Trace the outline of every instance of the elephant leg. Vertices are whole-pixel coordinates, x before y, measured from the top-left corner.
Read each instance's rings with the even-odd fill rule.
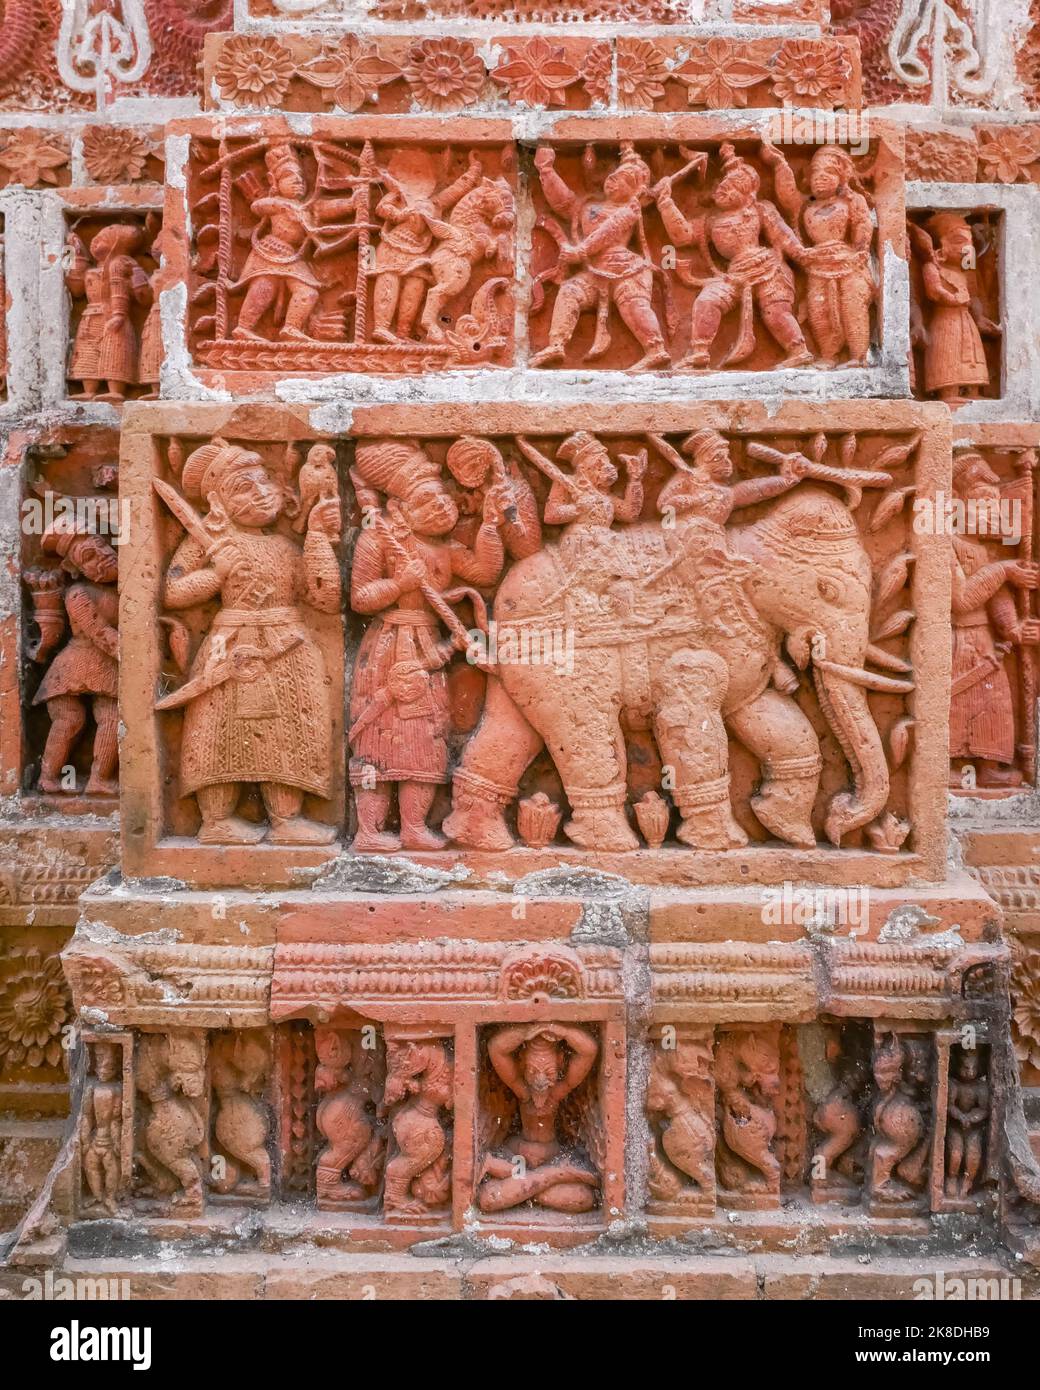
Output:
[[[549,666],[509,666],[508,677],[513,694],[531,724],[540,732],[559,772],[573,814],[564,831],[575,844],[590,850],[621,852],[636,849],[640,845],[625,816],[627,758],[620,722],[623,655],[612,648],[585,650],[569,674],[557,677]]]
[[[513,847],[514,840],[504,818],[504,809],[516,798],[521,777],[543,746],[542,738],[532,727],[505,689],[499,677],[490,675],[487,684],[484,709],[480,725],[466,744],[460,765],[453,775],[452,811],[442,824],[442,830],[453,842],[468,847],[487,850],[504,850]]]
[[[747,845],[747,836],[734,819],[729,798],[728,743],[720,708],[728,687],[728,669],[722,658],[712,652],[683,649],[671,655],[655,678],[654,730],[663,765],[674,772],[673,796],[683,816],[676,838],[698,850],[723,850]]]
[[[811,814],[819,784],[822,762],[817,735],[808,719],[792,699],[773,689],[767,689],[761,695],[728,716],[726,721],[731,731],[760,762],[763,776],[758,792],[751,800],[751,807],[761,824],[783,841],[804,848],[816,846],[816,836],[811,824]]]

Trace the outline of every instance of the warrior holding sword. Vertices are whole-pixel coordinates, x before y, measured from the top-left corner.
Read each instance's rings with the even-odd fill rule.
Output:
[[[283,508],[284,491],[254,452],[217,437],[188,456],[180,479],[185,497],[158,479],[153,485],[187,532],[174,555],[165,579],[164,602],[169,610],[196,607],[220,596],[222,603],[194,660],[188,682],[156,704],[159,710],[185,708],[181,745],[181,795],[195,796],[203,819],[197,838],[207,844],[327,844],[336,838],[336,829],[303,816],[304,796],[328,798],[331,792],[331,724],[324,659],[297,605],[300,600],[324,613],[339,612],[341,593],[338,562],[333,545],[340,531],[339,497],[322,497],[310,508],[304,545],[271,529]],[[258,783],[270,824],[264,825],[235,814],[244,785]],[[209,508],[203,519],[185,498],[204,498]]]

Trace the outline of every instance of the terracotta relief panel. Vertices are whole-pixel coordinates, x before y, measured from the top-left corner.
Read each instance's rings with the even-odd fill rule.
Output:
[[[57,810],[107,813],[115,808],[118,789],[118,689],[119,655],[117,580],[120,546],[126,536],[118,499],[118,435],[114,430],[61,428],[27,443],[23,467],[25,493],[21,504],[23,619],[22,790]]]
[[[328,122],[310,138],[296,137],[279,124],[265,125],[262,134],[219,139],[192,136],[187,208],[193,233],[187,275],[189,290],[188,340],[196,360],[242,385],[272,376],[353,371],[400,373],[505,363],[511,361],[515,198],[512,148],[488,131],[476,142],[445,143],[443,130],[400,140],[384,125],[380,138],[365,138],[343,123]]]
[[[907,225],[911,249],[911,307],[912,389],[918,398],[943,400],[952,408],[968,400],[999,398],[1003,394],[1002,371],[1001,287],[1003,231],[999,212],[960,212],[944,210],[931,213],[915,211]]]
[[[855,157],[836,145],[782,147],[738,132],[706,139],[711,126],[702,122],[684,143],[638,139],[595,143],[591,127],[583,142],[545,144],[535,150],[535,234],[531,255],[531,365],[649,370],[753,370],[863,366],[876,360],[882,333],[881,283],[899,195],[898,154],[882,138],[873,142],[870,155]]]
[[[875,407],[826,433],[800,424],[719,428],[684,414],[693,430],[601,427],[571,411],[563,427],[501,425],[476,435],[466,422],[437,435],[359,433],[351,440],[323,440],[284,411],[244,412],[222,435],[129,435],[127,500],[136,518],[132,546],[159,559],[160,580],[125,595],[124,615],[146,660],[127,674],[131,686],[161,676],[154,716],[133,721],[154,772],[161,768],[161,816],[145,826],[153,842],[169,836],[233,849],[263,843],[273,873],[303,850],[311,863],[342,834],[357,854],[465,852],[553,856],[565,842],[612,863],[633,852],[701,851],[694,873],[749,845],[820,846],[911,856],[926,848],[912,822],[920,701],[932,696],[915,678],[938,620],[918,599],[946,540],[917,525],[914,491],[928,499],[942,466],[937,435],[911,414],[881,429]],[[345,665],[351,687],[344,730],[333,693]],[[810,599],[800,598],[800,538],[809,537]],[[695,614],[681,602],[686,583],[699,598]],[[352,791],[350,813],[341,810],[344,780]],[[854,739],[843,725],[856,709]]]

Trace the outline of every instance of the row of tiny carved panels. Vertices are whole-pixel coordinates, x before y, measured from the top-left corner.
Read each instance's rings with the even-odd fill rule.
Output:
[[[626,1124],[625,1027],[612,1013],[560,1003],[533,1012],[529,1004],[492,1012],[480,1026],[431,1022],[288,1022],[272,1029],[91,1032],[84,1035],[86,1072],[78,1118],[78,1215],[91,1219],[136,1214],[195,1219],[228,1202],[264,1207],[278,1201],[341,1214],[356,1238],[401,1226],[405,1243],[448,1229],[540,1233],[547,1239],[580,1240],[643,1203],[658,1234],[676,1233],[723,1210],[777,1210],[783,1200],[862,1206],[875,1219],[992,1210],[996,1192],[1001,1105],[996,1054],[984,1025],[956,1029],[879,1019],[822,1020],[814,1025],[660,1025],[653,1033],[640,1102],[650,1166],[635,1163]],[[642,1169],[639,1196],[625,1188]]]
[[[506,35],[489,30],[477,35],[424,37],[402,31],[337,39],[321,33],[273,35],[219,34],[207,40],[203,81],[203,104],[212,108],[352,113],[370,106],[382,113],[500,111],[508,105],[536,109],[669,111],[794,106],[855,110],[861,105],[859,47],[851,36],[638,37],[596,38],[543,33]]]
[[[833,873],[838,862],[880,883],[939,866],[946,770],[950,541],[943,529],[914,521],[949,484],[949,415],[938,407],[859,403],[819,410],[791,404],[772,417],[754,406],[574,408],[467,407],[355,408],[350,438],[326,434],[308,408],[136,406],[124,422],[118,498],[127,533],[120,550],[121,802],[125,868],[204,882],[289,882],[296,868],[325,864],[352,835],[354,855],[406,852],[436,864],[460,853],[487,869],[550,867],[565,843],[601,867],[711,883],[733,878],[734,850],[769,859],[779,878]],[[102,793],[115,774],[113,746],[94,750],[68,791]],[[51,721],[43,790],[60,804],[70,741]],[[43,559],[25,578],[57,616],[50,651],[60,638],[60,575]],[[114,717],[115,665],[78,644],[102,680],[100,715]],[[69,689],[64,669],[34,693],[36,708]],[[115,629],[111,572],[91,594]],[[66,558],[75,540],[67,530],[44,544]],[[699,741],[681,731],[704,721]]]

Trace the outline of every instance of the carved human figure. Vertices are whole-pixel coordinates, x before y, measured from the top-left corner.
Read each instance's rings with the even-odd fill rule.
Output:
[[[265,341],[272,338],[290,341],[308,341],[311,315],[319,301],[321,284],[312,265],[313,255],[334,240],[339,245],[359,232],[359,226],[334,220],[357,215],[359,189],[344,199],[310,195],[298,154],[288,141],[267,148],[264,158],[268,181],[266,189],[255,175],[246,174],[243,186],[251,196],[252,211],[258,222],[252,233],[251,248],[240,277],[228,290],[246,290],[231,337],[241,340]],[[265,315],[272,326],[269,332],[260,331]]]
[[[132,318],[133,305],[149,306],[153,298],[148,275],[131,253],[139,246],[143,229],[135,224],[113,223],[101,229],[90,241],[89,254],[75,233],[70,238],[72,257],[65,281],[72,296],[86,300],[74,337],[69,376],[82,383],[84,397],[97,397],[104,382],[108,393],[100,398],[121,401],[129,388],[139,382],[140,345]]]
[[[171,1197],[171,1204],[195,1207],[202,1205],[203,1191],[198,1152],[206,1133],[199,1106],[205,1093],[205,1040],[203,1035],[146,1033],[139,1036],[135,1086],[146,1102],[144,1118],[139,1131],[135,1157],[153,1182],[157,1194]]]
[[[659,1201],[711,1201],[715,1188],[715,1124],[712,1076],[712,1048],[710,1035],[706,1038],[678,1038],[673,1049],[666,1050],[659,1044],[655,1049],[646,1095],[646,1109],[652,1124],[651,1158],[649,1182],[650,1195]]]
[[[875,1049],[873,1069],[877,1092],[873,1113],[874,1140],[871,1150],[871,1191],[873,1196],[886,1202],[904,1203],[918,1199],[924,1184],[928,1145],[919,1080],[916,1074],[920,1062],[907,1043],[893,1033],[888,1033]]]
[[[650,370],[670,365],[670,357],[652,300],[654,270],[643,226],[643,202],[651,177],[649,168],[629,142],[622,142],[620,160],[604,181],[602,195],[585,197],[571,189],[555,169],[555,151],[546,145],[536,150],[535,163],[544,196],[554,214],[567,219],[567,230],[547,221],[543,225],[556,236],[562,265],[578,268],[561,283],[553,305],[548,344],[531,357],[532,367],[562,361],[582,313],[594,309],[597,313],[597,334],[586,360],[602,355],[610,347],[609,314],[611,304],[644,351],[630,371]],[[629,243],[638,235],[639,251],[633,250]]]
[[[588,1076],[599,1054],[598,1041],[581,1025],[535,1023],[501,1026],[488,1043],[488,1057],[493,1070],[515,1096],[519,1112],[519,1132],[510,1134],[498,1152],[487,1154],[478,1177],[477,1204],[484,1213],[500,1212],[532,1200],[537,1206],[568,1213],[585,1212],[595,1208],[600,1176],[565,1150],[559,1139],[558,1120],[561,1105]]]
[[[762,1192],[772,1194],[779,1190],[780,1164],[772,1148],[777,1128],[775,1099],[782,1088],[776,1040],[752,1030],[739,1030],[721,1034],[715,1056],[715,1081],[718,1100],[719,1134],[725,1145],[718,1148],[716,1158],[720,1186],[734,1194]]]
[[[966,1199],[972,1195],[981,1174],[985,1152],[986,1127],[989,1118],[990,1090],[979,1049],[953,1048],[953,1062],[949,1084],[947,1112],[945,1190],[947,1197]]]
[[[153,399],[157,397],[164,354],[162,340],[160,295],[158,286],[161,273],[159,266],[160,259],[164,254],[161,228],[151,243],[150,254],[157,267],[149,277],[150,293],[150,305],[141,333],[138,380],[140,385],[149,389],[141,393],[141,399]]]
[[[870,206],[863,194],[854,187],[855,171],[850,156],[838,146],[826,145],[816,150],[809,164],[808,193],[803,193],[783,153],[765,140],[760,148],[764,162],[773,168],[777,201],[794,228],[802,232],[808,245],[801,262],[808,279],[806,303],[807,316],[820,358],[817,365],[827,367],[837,366],[845,349],[850,354],[843,366],[865,365],[870,347],[870,307],[877,291],[869,261],[874,232]]]
[[[480,587],[495,583],[505,558],[500,528],[513,495],[503,482],[491,485],[483,500],[483,519],[471,549],[448,538],[458,522],[458,512],[441,479],[440,468],[415,441],[386,439],[358,445],[354,478],[374,524],[363,527],[355,549],[351,580],[351,607],[357,613],[379,616],[366,628],[355,667],[350,709],[350,777],[355,793],[359,826],[353,849],[365,853],[442,848],[446,839],[426,823],[437,785],[447,783],[449,715],[446,666],[456,651],[466,650],[470,637],[450,604],[468,596],[478,614],[484,614],[484,600],[473,588],[451,586],[456,577]],[[393,784],[397,785],[400,835],[386,829]],[[375,492],[387,497],[385,512],[378,508]]]
[[[497,254],[489,234],[480,247],[462,244],[463,227],[446,225],[443,218],[486,179],[479,155],[471,150],[466,170],[445,188],[437,192],[437,172],[429,152],[403,149],[396,151],[379,174],[388,191],[376,205],[375,216],[382,223],[375,246],[372,339],[380,344],[411,340],[421,312],[424,335],[436,342],[445,335],[436,319],[447,300],[466,286],[472,267],[470,253]],[[491,215],[503,219],[496,230],[504,229],[508,209],[503,207]],[[449,266],[449,259],[461,262]],[[431,268],[437,260],[437,274]]]
[[[214,1099],[214,1136],[224,1157],[223,1173],[211,1181],[211,1186],[223,1193],[238,1191],[268,1194],[271,1184],[271,1161],[267,1146],[270,1129],[270,1118],[263,1097],[269,1074],[269,1054],[264,1038],[257,1030],[236,1031],[215,1036],[211,1052],[211,1081]]]
[[[90,1047],[94,1075],[87,1080],[80,1115],[79,1129],[82,1169],[87,1188],[95,1204],[110,1215],[116,1214],[124,1176],[121,1157],[123,1121],[122,1049],[116,1044],[98,1039]]]
[[[843,1051],[840,1032],[827,1038],[826,1053],[827,1059],[835,1073],[834,1085],[813,1112],[813,1122],[818,1138],[812,1161],[814,1180],[819,1172],[819,1186],[851,1185],[863,1175],[856,1146],[866,1130],[861,1106],[869,1068],[867,1058],[857,1053]]]
[[[974,244],[970,225],[963,216],[945,210],[930,217],[924,227],[909,223],[910,236],[920,263],[922,289],[927,306],[921,331],[924,339],[924,393],[951,403],[980,395],[991,379],[982,337],[999,337],[1001,328],[989,318],[973,289],[968,267],[974,266]]]
[[[367,1076],[360,1034],[319,1026],[313,1034],[318,1062],[314,1082],[315,1092],[322,1097],[316,1111],[316,1128],[326,1142],[316,1160],[316,1192],[319,1205],[333,1206],[363,1202],[376,1193],[382,1169],[385,1146],[384,1136],[375,1123],[370,1080]]]
[[[163,494],[188,532],[176,550],[166,576],[163,601],[169,609],[188,609],[220,596],[222,604],[194,660],[187,683],[157,704],[157,709],[185,708],[181,747],[181,793],[196,796],[203,822],[197,836],[202,843],[253,844],[265,838],[278,844],[326,844],[335,839],[336,830],[302,815],[305,794],[326,799],[331,791],[331,722],[323,657],[299,607],[300,600],[323,613],[339,612],[341,578],[333,542],[340,530],[339,502],[334,498],[321,499],[309,510],[304,546],[273,528],[284,506],[284,492],[255,452],[217,438],[188,456],[180,480],[185,497],[205,499],[207,510],[204,520],[171,491]],[[258,783],[270,821],[266,826],[235,815],[242,788]]]
[[[993,559],[985,538],[1001,536],[999,508],[1001,493],[999,479],[982,455],[968,450],[954,460],[953,482],[955,497],[974,505],[976,535],[954,534],[951,559],[953,578],[952,607],[953,643],[950,719],[950,758],[971,760],[975,770],[975,784],[984,787],[1019,786],[1023,771],[1016,766],[1015,713],[1005,659],[1013,648],[1040,643],[1040,624],[1036,619],[1020,618],[1013,591],[1038,588],[1039,566],[1011,558]],[[964,774],[954,767],[950,784],[960,788]]]
[[[448,1130],[441,1113],[453,1109],[454,1088],[452,1060],[445,1040],[436,1038],[416,1039],[386,1037],[387,1072],[382,1105],[390,1114],[390,1129],[397,1147],[385,1165],[384,1206],[387,1213],[399,1216],[423,1216],[444,1206],[450,1197],[451,1154],[448,1143]]]
[[[460,518],[452,533],[452,539],[471,547],[483,522],[484,507],[489,491],[496,487],[503,508],[499,528],[506,556],[510,559],[521,559],[541,549],[542,535],[539,507],[533,490],[514,458],[504,459],[500,449],[490,440],[472,436],[462,436],[451,444],[444,461],[457,486],[453,494]]]
[[[565,438],[556,451],[557,459],[572,465],[573,472],[567,475],[550,459],[524,438],[518,437],[517,444],[526,457],[551,480],[552,484],[542,515],[546,524],[568,526],[571,536],[577,528],[610,528],[615,521],[629,523],[637,520],[642,510],[644,495],[643,479],[647,466],[646,449],[634,455],[621,456],[626,468],[626,486],[622,497],[615,496],[611,490],[618,479],[618,470],[603,442],[588,431],[579,431]]]
[[[754,313],[756,306],[762,323],[786,354],[779,367],[800,367],[813,361],[794,311],[796,284],[785,257],[802,264],[807,250],[771,201],[759,197],[760,175],[750,163],[738,156],[732,144],[721,145],[723,176],[711,194],[717,211],[688,218],[676,203],[670,181],[662,180],[651,190],[669,238],[678,246],[698,246],[711,271],[695,299],[692,312],[690,350],[678,365],[704,371],[710,367],[710,353],[725,314],[740,305],[740,325],[737,340],[722,365],[741,363],[753,354],[756,344]],[[727,262],[724,270],[713,262],[713,250]]]
[[[448,450],[445,463],[458,485],[454,496],[460,516],[451,539],[471,548],[484,522],[484,511],[490,489],[497,488],[502,519],[498,526],[506,556],[515,561],[537,553],[542,543],[542,528],[538,502],[533,490],[513,458],[506,462],[498,448],[489,440],[467,436],[455,441]],[[482,838],[482,848],[510,848],[514,840],[499,817],[487,817],[484,813],[487,797],[495,798],[502,808],[512,799],[509,791],[497,791],[488,758],[470,758],[468,740],[460,765],[454,770],[452,811],[441,826],[448,840]],[[502,723],[515,722],[515,709],[495,672],[487,671],[484,699],[485,717]],[[540,742],[535,738],[531,756],[537,753]]]
[[[32,702],[46,705],[51,722],[42,757],[38,787],[46,793],[75,792],[77,787],[63,781],[63,769],[70,765],[71,754],[86,725],[89,708],[95,723],[92,763],[85,790],[88,795],[114,795],[118,793],[118,637],[117,552],[107,539],[92,533],[87,524],[62,515],[45,532],[40,543],[44,552],[62,557],[62,568],[74,577],[62,597],[71,638],[51,660]]]

